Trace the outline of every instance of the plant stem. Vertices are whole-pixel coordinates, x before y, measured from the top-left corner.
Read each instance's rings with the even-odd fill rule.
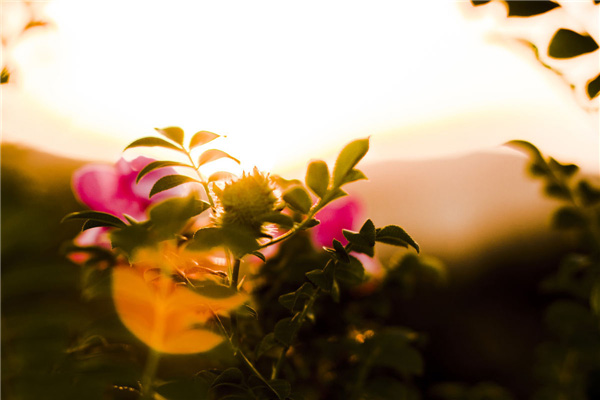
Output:
[[[233,265],[231,277],[230,282],[230,287],[233,289],[237,290],[237,288],[239,277],[239,273],[241,261],[241,259],[237,258],[236,258]]]
[[[317,298],[320,293],[321,288],[317,288],[315,292],[305,304],[303,309],[299,317],[299,322],[298,327],[300,327],[304,321],[305,318],[308,312],[313,305]],[[271,377],[272,380],[277,379],[282,367],[285,360],[286,354],[290,347],[291,346],[285,346],[282,351],[273,370]]]
[[[156,374],[160,358],[160,352],[157,351],[149,347],[149,350],[143,374],[141,380],[141,394],[140,399],[151,399],[153,394],[153,389],[152,384]]]

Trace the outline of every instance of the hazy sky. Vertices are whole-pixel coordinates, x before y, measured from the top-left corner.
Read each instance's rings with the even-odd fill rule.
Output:
[[[30,33],[4,57],[18,69],[11,84],[2,86],[2,140],[27,144],[62,155],[97,160],[117,160],[124,146],[136,138],[153,134],[153,127],[180,126],[190,133],[204,129],[228,136],[215,144],[241,159],[246,167],[281,170],[303,164],[311,157],[332,157],[348,140],[372,135],[372,147],[367,160],[443,157],[479,150],[495,149],[510,138],[531,140],[548,153],[596,169],[600,163],[598,114],[586,112],[570,91],[553,73],[539,66],[529,51],[508,40],[499,40],[496,32],[503,15],[499,3],[493,11],[474,10],[467,2],[444,0],[429,2],[279,1],[55,1],[45,4],[44,13],[55,23],[53,28]],[[2,0],[4,32],[19,25],[19,9]]]

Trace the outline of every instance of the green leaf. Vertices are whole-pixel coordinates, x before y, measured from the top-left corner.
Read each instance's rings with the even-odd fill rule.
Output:
[[[366,154],[369,148],[369,139],[369,138],[356,140],[350,143],[343,148],[338,157],[335,164],[333,174],[333,183],[334,187],[338,187],[342,185],[349,174],[357,164]]]
[[[363,225],[358,233],[347,230],[344,229],[342,232],[344,236],[352,245],[352,251],[358,251],[363,253],[368,254],[372,257],[374,253],[373,247],[375,246],[376,230],[374,224],[369,218]]]
[[[418,245],[410,235],[398,226],[394,225],[389,225],[382,228],[378,228],[376,231],[376,241],[378,242],[404,247],[412,246],[418,253],[420,250]]]
[[[0,84],[4,84],[9,82],[10,77],[10,73],[6,67],[3,67],[2,72],[1,70]]]
[[[599,75],[592,79],[587,82],[586,87],[587,94],[590,100],[595,98],[598,94],[600,91],[600,73]]]
[[[253,233],[240,227],[232,228],[224,228],[210,227],[198,230],[187,246],[188,249],[194,251],[204,251],[215,247],[224,246],[228,248],[238,259],[247,254],[251,254],[260,248]]]
[[[523,1],[521,0],[513,1],[507,0],[506,3],[508,6],[509,11],[508,13],[508,17],[529,17],[543,14],[555,8],[560,7],[560,5],[552,1],[548,0]]]
[[[277,224],[285,228],[289,228],[293,227],[294,223],[293,219],[288,215],[276,212],[268,214],[261,218],[264,222]]]
[[[339,264],[336,269],[335,273],[335,277],[337,281],[350,286],[354,286],[364,282],[365,278],[365,272],[364,267],[360,261],[357,258],[350,256],[350,261],[346,264]]]
[[[274,329],[274,337],[277,341],[285,346],[290,346],[296,333],[300,327],[298,315],[297,313],[293,318],[285,318],[277,322]]]
[[[337,239],[333,239],[333,248],[335,252],[343,263],[347,263],[351,261],[350,260],[349,256],[344,247]]]
[[[585,216],[575,207],[566,206],[560,208],[555,212],[553,216],[552,223],[553,227],[560,229],[584,228],[587,224]]]
[[[190,165],[179,162],[173,161],[154,161],[145,166],[138,174],[136,178],[136,184],[146,175],[150,172],[157,169],[165,167],[178,166],[192,168]]]
[[[528,152],[534,159],[533,161],[537,163],[539,161],[545,165],[545,161],[541,153],[538,148],[529,142],[522,140],[513,140],[504,144],[507,146],[515,148],[515,149]]]
[[[155,205],[150,208],[149,213],[152,224],[152,230],[155,236],[156,240],[168,240],[179,234],[189,223],[191,218],[200,214],[211,207],[207,202],[196,199],[193,194],[189,196],[182,198],[178,197],[169,199]]]
[[[92,220],[86,220],[83,225],[82,227],[82,231],[98,227],[114,227],[114,225],[105,222]]]
[[[278,298],[279,303],[289,310],[293,312],[294,311],[300,311],[308,299],[315,294],[316,289],[311,283],[305,282],[299,289],[294,292],[288,293],[281,296]]]
[[[264,254],[263,254],[258,251],[254,251],[249,254],[251,254],[257,257],[264,262],[266,262],[266,258],[265,258]]]
[[[228,180],[233,180],[237,178],[238,177],[234,174],[229,172],[223,171],[218,171],[212,174],[211,174],[208,180],[210,182]]]
[[[571,198],[569,189],[565,186],[553,181],[551,181],[546,183],[544,190],[547,195],[553,197],[567,200]]]
[[[236,289],[229,286],[209,281],[207,281],[202,283],[202,285],[191,287],[193,291],[203,296],[215,299],[223,299],[232,297],[236,295],[237,293]]]
[[[180,145],[183,145],[184,133],[184,131],[179,127],[168,127],[166,128],[155,128],[155,130],[164,136]]]
[[[208,143],[217,138],[221,136],[220,135],[207,131],[199,131],[193,135],[190,141],[189,148],[192,149],[196,147],[201,146]]]
[[[548,50],[548,55],[553,58],[562,59],[575,57],[584,54],[592,52],[598,49],[598,45],[593,38],[586,34],[582,35],[569,29],[559,29],[552,38]]]
[[[309,229],[320,224],[320,221],[316,219],[313,218],[306,223],[302,229],[304,230]]]
[[[256,357],[259,358],[261,357],[275,347],[277,347],[281,345],[276,341],[275,336],[276,335],[272,332],[268,334],[267,334],[261,341],[257,349]]]
[[[345,184],[360,180],[366,180],[368,179],[365,174],[361,171],[356,169],[352,169],[346,176],[343,181],[343,184]]]
[[[312,203],[311,199],[308,193],[303,188],[299,186],[295,186],[283,194],[284,201],[294,209],[306,215],[310,210]]]
[[[155,244],[155,241],[150,232],[151,225],[149,220],[138,224],[133,224],[111,232],[110,233],[111,242],[113,247],[122,249],[129,257],[133,256],[136,248],[143,247]]]
[[[319,197],[321,198],[326,194],[329,183],[330,177],[328,167],[324,161],[318,160],[310,163],[307,169],[306,178],[305,177],[306,185]]]
[[[324,207],[327,204],[339,198],[344,197],[348,195],[345,191],[339,188],[337,188],[333,190],[328,192],[319,204],[320,208]]]
[[[195,232],[194,237],[188,244],[186,248],[193,251],[203,251],[207,250],[224,245],[225,241],[224,234],[221,228],[213,227],[207,227],[199,230]]]
[[[578,193],[581,198],[583,203],[586,207],[588,206],[592,206],[596,204],[600,203],[600,189],[593,186],[586,180],[581,180],[578,184],[577,189]]]
[[[198,166],[201,166],[207,163],[223,158],[228,158],[234,161],[239,164],[241,164],[239,160],[231,156],[227,153],[221,150],[215,149],[209,149],[201,154],[198,160]]]
[[[574,175],[579,169],[578,165],[572,164],[562,164],[550,156],[548,165],[552,169],[558,173],[568,178]]]
[[[161,147],[170,149],[178,151],[187,154],[185,150],[172,143],[160,138],[154,137],[144,137],[136,140],[127,146],[124,150],[135,147]]]
[[[332,263],[328,263],[323,270],[313,270],[307,273],[306,272],[306,277],[314,284],[319,288],[326,292],[330,292],[332,288],[334,279],[334,268]]]
[[[161,192],[186,183],[192,182],[201,183],[201,182],[195,179],[188,176],[182,175],[168,175],[159,179],[153,186],[150,192],[149,197],[151,197]]]
[[[122,227],[127,226],[122,220],[111,214],[103,212],[95,211],[81,211],[79,212],[74,212],[67,215],[63,218],[61,222],[64,222],[69,220],[80,219],[92,220],[92,221],[104,224],[105,225],[95,225],[98,226],[103,226]]]
[[[223,371],[213,382],[211,386],[214,387],[220,384],[227,383],[233,383],[238,384],[243,381],[243,374],[238,368],[232,367]]]

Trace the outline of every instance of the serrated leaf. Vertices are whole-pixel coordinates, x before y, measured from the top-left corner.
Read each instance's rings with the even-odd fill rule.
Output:
[[[389,225],[382,228],[376,230],[376,241],[397,246],[407,247],[407,245],[412,246],[418,253],[420,250],[418,244],[412,238],[409,234],[400,227],[395,225]]]
[[[577,208],[568,206],[559,208],[553,215],[552,223],[553,227],[560,229],[566,229],[581,228],[585,227],[587,223],[586,219]]]
[[[318,160],[310,163],[308,167],[305,180],[306,184],[318,197],[322,198],[326,194],[329,183],[330,177],[328,167],[326,163],[322,160]]]
[[[136,178],[136,184],[146,175],[152,171],[163,167],[180,166],[185,167],[192,168],[190,165],[179,162],[173,161],[154,161],[145,166],[138,174]]]
[[[92,220],[93,221],[105,224],[101,226],[125,227],[126,225],[122,220],[111,214],[103,212],[95,211],[82,211],[78,212],[74,212],[67,215],[63,218],[61,222],[64,222],[69,220],[80,219]]]
[[[169,127],[165,128],[155,128],[156,131],[171,140],[179,144],[179,145],[183,145],[184,133],[184,131],[179,127]]]
[[[333,183],[334,187],[338,187],[342,185],[347,176],[354,168],[357,164],[366,154],[369,148],[369,139],[369,138],[356,140],[350,143],[343,148],[336,160],[333,173]]]
[[[237,178],[237,175],[234,174],[226,171],[218,171],[212,174],[211,174],[208,180],[210,182],[228,180],[233,180]]]
[[[208,143],[217,138],[221,136],[220,135],[207,131],[200,131],[196,133],[195,133],[190,140],[189,148],[192,149],[196,147],[198,147]]]
[[[144,137],[136,140],[127,146],[124,150],[135,147],[161,147],[170,149],[175,150],[181,152],[185,154],[185,150],[172,143],[165,140],[161,138],[153,137]]]
[[[555,34],[551,40],[548,49],[548,56],[559,59],[571,58],[592,52],[598,49],[598,45],[591,36],[587,35],[588,34],[583,35],[568,29],[559,29]]]
[[[201,166],[207,163],[223,158],[228,158],[236,162],[236,163],[240,164],[239,160],[231,156],[227,153],[221,150],[215,149],[209,149],[204,152],[199,156],[198,161],[198,166]]]
[[[301,186],[296,186],[285,192],[283,196],[283,200],[289,205],[296,210],[306,215],[310,210],[312,203],[311,199],[308,193]]]
[[[168,175],[161,178],[154,184],[150,192],[149,197],[151,197],[161,192],[183,184],[192,182],[201,183],[201,182],[195,179],[188,176],[182,175],[177,175]]]

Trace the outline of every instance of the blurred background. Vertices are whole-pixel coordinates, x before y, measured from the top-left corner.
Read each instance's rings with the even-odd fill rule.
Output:
[[[319,157],[331,163],[344,144],[356,138],[371,136],[371,149],[361,164],[370,181],[357,183],[351,193],[364,204],[364,214],[378,225],[399,224],[416,238],[425,254],[438,258],[448,267],[448,286],[409,303],[397,305],[401,323],[428,334],[426,381],[496,382],[522,398],[532,394],[534,348],[544,335],[541,314],[547,299],[539,295],[538,284],[570,246],[549,228],[549,215],[558,203],[541,196],[540,186],[525,174],[526,157],[501,145],[511,139],[528,140],[560,161],[579,164],[587,175],[600,175],[600,130],[598,120],[598,95],[591,95],[589,83],[600,71],[597,47],[576,58],[550,58],[544,50],[559,27],[586,33],[598,43],[599,11],[596,2],[569,2],[530,17],[503,1],[370,2],[217,2],[59,1],[34,2],[2,0],[3,81],[2,96],[2,394],[17,399],[32,381],[56,384],[49,365],[39,363],[39,351],[50,361],[62,357],[83,310],[78,307],[78,270],[59,253],[60,245],[77,234],[77,227],[58,223],[65,214],[82,208],[70,192],[70,175],[87,161],[116,163],[128,142],[152,134],[155,127],[180,126],[190,133],[205,129],[225,136],[215,145],[242,160],[241,169],[257,167],[289,177],[302,177],[308,160]],[[384,248],[379,252],[384,262],[394,255]]]

